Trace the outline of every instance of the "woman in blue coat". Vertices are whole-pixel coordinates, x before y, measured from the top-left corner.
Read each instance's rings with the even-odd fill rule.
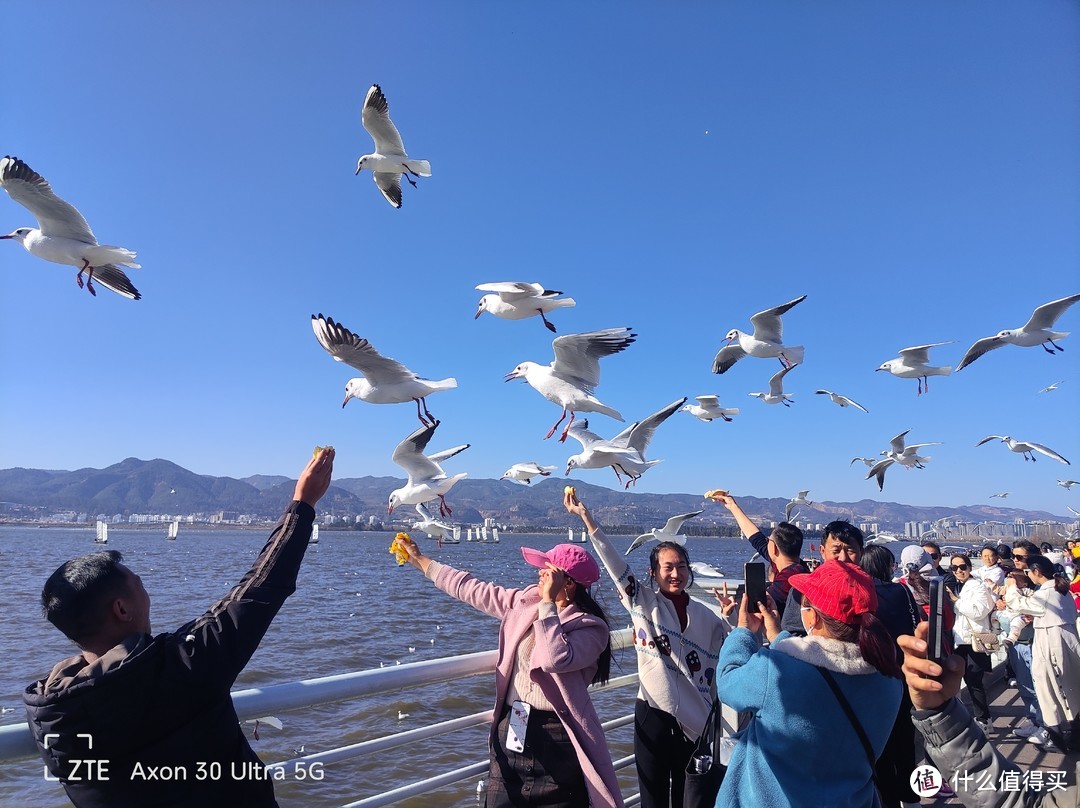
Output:
[[[721,649],[717,692],[723,704],[753,714],[747,726],[740,732],[716,806],[880,806],[874,782],[873,760],[881,754],[897,714],[901,693],[900,672],[890,635],[873,614],[878,605],[873,583],[868,574],[856,565],[834,560],[822,564],[813,573],[795,575],[790,579],[793,590],[789,608],[801,599],[801,617],[807,637],[796,637],[781,630],[773,602],[760,605],[760,615],[750,612],[745,597],[740,605],[739,628],[732,631]],[[854,722],[850,720],[828,680],[830,676],[853,711]],[[772,645],[763,649],[758,635],[763,627]]]

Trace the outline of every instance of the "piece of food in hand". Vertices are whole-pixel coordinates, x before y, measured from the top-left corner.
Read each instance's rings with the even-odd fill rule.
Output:
[[[573,486],[566,486],[564,489],[564,494],[568,494],[576,497],[576,488]]]
[[[328,445],[329,446],[316,446],[313,451],[313,457],[318,457],[322,452],[329,451],[333,450],[333,447]]]
[[[704,497],[707,499],[716,500],[723,496],[727,496],[728,492],[723,489],[713,489],[705,492]]]
[[[402,540],[407,540],[411,537],[406,533],[398,533],[390,545],[389,552],[395,555],[398,566],[402,566],[408,562],[409,554],[405,548]]]

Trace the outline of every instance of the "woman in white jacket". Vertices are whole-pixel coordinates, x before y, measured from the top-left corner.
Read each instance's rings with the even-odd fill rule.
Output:
[[[1054,563],[1042,556],[1029,556],[1027,573],[1037,590],[1026,596],[1011,578],[1006,580],[1005,599],[1011,610],[1034,616],[1035,637],[1032,646],[1032,676],[1043,723],[1051,739],[1064,752],[1075,749],[1080,741],[1080,642],[1076,629],[1077,607],[1069,592],[1069,584],[1063,577],[1054,574]]]
[[[992,725],[987,695],[983,682],[985,674],[991,670],[991,659],[988,653],[975,651],[972,647],[971,633],[990,631],[990,616],[995,606],[995,599],[991,591],[983,581],[972,576],[970,558],[961,554],[955,554],[950,561],[950,569],[961,587],[959,595],[950,594],[956,616],[953,628],[955,653],[963,657],[966,665],[964,677],[972,703],[976,721],[988,736]]]

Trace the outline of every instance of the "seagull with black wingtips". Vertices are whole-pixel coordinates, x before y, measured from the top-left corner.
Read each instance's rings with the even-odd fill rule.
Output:
[[[414,188],[418,185],[412,177],[431,177],[430,161],[409,158],[398,130],[389,117],[388,103],[379,85],[374,83],[368,90],[362,110],[362,124],[374,141],[375,152],[361,156],[357,162],[356,175],[365,169],[372,170],[375,183],[386,200],[395,208],[402,208],[402,192],[400,182],[403,175]]]

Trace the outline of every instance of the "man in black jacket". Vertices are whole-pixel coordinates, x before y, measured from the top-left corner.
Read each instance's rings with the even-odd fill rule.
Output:
[[[170,633],[150,635],[150,599],[138,575],[123,565],[117,551],[98,552],[65,562],[47,581],[41,595],[45,617],[78,645],[83,653],[58,663],[47,677],[28,687],[24,695],[30,727],[51,776],[59,778],[75,806],[276,806],[272,781],[241,730],[229,691],[295,584],[315,518],[314,507],[330,486],[334,449],[317,451],[297,481],[293,497],[256,561],[237,586],[199,618]]]

